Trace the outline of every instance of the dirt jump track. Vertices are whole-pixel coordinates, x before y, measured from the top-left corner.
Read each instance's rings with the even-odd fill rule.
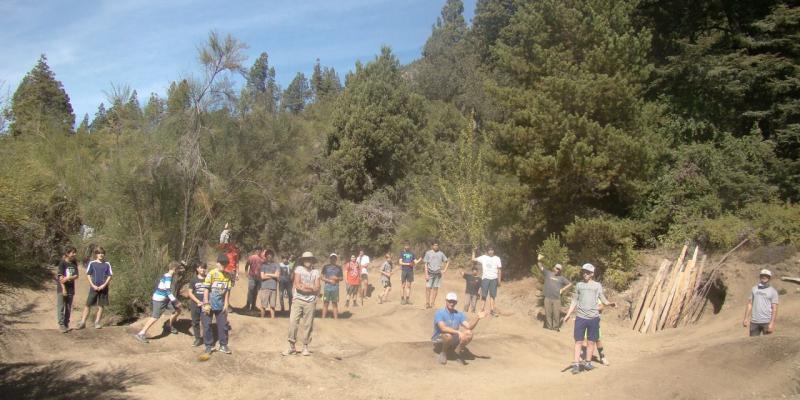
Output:
[[[313,356],[280,356],[285,347],[288,321],[282,313],[274,321],[236,313],[231,316],[231,356],[215,352],[207,363],[196,360],[202,349],[191,347],[188,315],[181,316],[178,335],[162,334],[158,324],[150,331],[150,344],[140,344],[132,337],[141,323],[59,333],[55,320],[55,290],[19,293],[4,314],[0,344],[0,399],[175,399],[199,396],[210,399],[518,399],[767,399],[800,398],[800,300],[799,285],[774,280],[774,286],[787,292],[782,295],[776,334],[750,339],[741,325],[744,306],[760,265],[745,263],[734,257],[726,274],[727,297],[720,313],[705,316],[699,324],[645,335],[633,332],[622,308],[603,315],[603,341],[611,364],[576,376],[561,371],[571,362],[572,323],[557,332],[542,329],[542,323],[535,319],[537,282],[528,278],[501,286],[498,304],[502,316],[481,321],[470,349],[475,356],[465,367],[456,362],[438,366],[430,341],[434,310],[423,309],[423,282],[415,282],[411,306],[400,306],[397,286],[386,304],[378,304],[375,296],[337,320],[316,318],[312,346]],[[446,275],[438,303],[447,291],[463,292],[463,281],[453,269]],[[72,326],[79,320],[86,293],[85,281],[79,280]],[[245,303],[246,284],[239,284],[233,290],[232,305],[237,308]],[[797,259],[786,261],[783,272],[800,272]],[[611,300],[623,303],[628,294],[613,294]]]

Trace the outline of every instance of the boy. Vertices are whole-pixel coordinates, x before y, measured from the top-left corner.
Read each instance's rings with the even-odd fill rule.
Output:
[[[256,247],[247,259],[245,266],[245,270],[248,276],[248,283],[247,302],[244,310],[252,312],[257,306],[256,302],[258,293],[261,286],[260,268],[265,261],[264,256],[264,252],[261,247]]]
[[[229,259],[225,254],[220,254],[217,259],[216,268],[210,271],[205,278],[204,283],[205,286],[203,296],[203,312],[202,319],[204,335],[205,353],[210,354],[214,351],[213,346],[214,340],[212,330],[211,332],[212,319],[216,319],[219,345],[219,351],[226,354],[232,353],[228,346],[228,331],[227,312],[229,305],[230,290],[232,285],[231,276],[231,272],[225,272]]]
[[[96,305],[98,309],[95,320],[95,329],[102,329],[101,320],[104,307],[109,305],[109,286],[113,273],[110,263],[105,261],[105,250],[99,246],[94,249],[95,260],[91,261],[87,267],[87,279],[90,285],[86,306],[83,312],[81,321],[76,329],[81,329],[85,328],[86,321],[91,311],[91,307]]]
[[[391,290],[391,276],[393,268],[391,261],[391,253],[387,252],[385,255],[385,260],[382,266],[380,271],[381,275],[380,278],[382,285],[384,289],[383,293],[379,297],[379,305],[386,301]]]
[[[401,267],[401,279],[402,291],[400,304],[402,305],[411,304],[410,300],[411,286],[414,280],[414,266],[422,260],[422,258],[416,259],[408,244],[405,244],[403,250],[400,254],[399,263]]]
[[[460,273],[465,280],[466,285],[465,289],[465,293],[467,297],[467,302],[465,303],[464,312],[475,312],[476,310],[477,302],[480,295],[479,293],[481,286],[481,280],[478,269],[477,267],[472,267],[472,274],[468,274],[463,271]]]
[[[338,255],[332,252],[329,257],[329,264],[323,267],[322,272],[322,279],[325,283],[323,295],[323,302],[322,319],[326,317],[329,305],[332,305],[333,319],[338,319],[339,284],[340,280],[343,279],[343,275],[342,268],[337,265]]]
[[[196,274],[191,279],[190,284],[189,297],[191,301],[190,308],[192,323],[192,329],[194,337],[193,347],[200,346],[203,342],[201,330],[201,318],[204,293],[206,289],[205,282],[207,267],[206,263],[204,262],[197,261],[195,270]]]
[[[281,312],[288,311],[284,306],[284,297],[288,298],[288,307],[291,308],[292,300],[292,282],[293,278],[292,269],[289,262],[289,256],[283,255],[281,264],[279,264],[280,269],[279,288],[278,298],[280,299]]]
[[[183,271],[183,267],[178,261],[171,261],[168,265],[168,270],[161,278],[152,296],[152,315],[145,323],[142,328],[134,337],[141,343],[148,343],[146,336],[147,332],[153,324],[158,321],[164,311],[172,305],[173,311],[165,326],[165,331],[169,331],[173,334],[179,333],[173,325],[181,311],[181,306],[172,292],[172,282],[178,280],[178,275]]]
[[[303,342],[302,355],[307,356],[312,355],[308,348],[311,339],[316,301],[320,288],[320,276],[319,271],[313,268],[316,259],[311,252],[304,252],[298,261],[301,265],[295,268],[294,285],[294,300],[290,314],[290,322],[288,336],[289,345],[287,350],[281,353],[284,356],[292,355],[297,353],[295,344],[297,339],[297,331],[302,325],[303,333]]]
[[[56,279],[57,283],[57,302],[58,322],[59,328],[62,333],[67,333],[69,330],[69,323],[75,289],[75,282],[78,278],[78,267],[76,261],[76,255],[77,251],[74,246],[66,246],[63,257],[58,266],[58,271]]]
[[[357,259],[357,263],[360,268],[360,285],[359,294],[362,306],[363,306],[364,298],[369,295],[368,291],[369,285],[368,275],[369,273],[368,269],[370,262],[370,257],[365,254],[363,250],[359,250],[359,255]]]
[[[745,315],[743,322],[743,326],[749,329],[750,336],[768,335],[774,332],[778,309],[779,295],[776,289],[770,286],[769,282],[771,279],[771,271],[762,268],[759,275],[759,283],[751,289],[751,298],[748,302]]]
[[[573,311],[577,310],[574,331],[574,361],[572,367],[572,374],[578,374],[582,370],[589,371],[594,369],[590,359],[581,365],[582,348],[584,337],[588,338],[586,354],[590,355],[594,353],[595,344],[599,339],[600,320],[598,302],[615,307],[615,303],[609,302],[604,295],[601,284],[593,280],[595,268],[592,264],[587,263],[582,266],[581,273],[584,281],[577,283],[575,293],[570,306],[562,322],[568,321]]]
[[[271,319],[275,319],[275,312],[277,297],[277,286],[280,273],[280,267],[272,261],[274,256],[273,251],[268,249],[264,253],[264,261],[260,268],[261,287],[260,291],[261,299],[260,317],[264,319],[267,308],[269,311]]]
[[[356,260],[356,255],[351,255],[349,262],[344,265],[344,269],[346,277],[346,307],[348,310],[352,299],[353,306],[357,306],[357,297],[359,292],[361,281],[360,268]]]

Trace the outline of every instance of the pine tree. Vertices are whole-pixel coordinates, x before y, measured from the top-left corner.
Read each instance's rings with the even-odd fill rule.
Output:
[[[85,134],[89,133],[89,118],[88,113],[85,113],[83,118],[76,132],[76,134]]]
[[[298,73],[284,92],[281,99],[281,108],[282,110],[296,114],[302,111],[305,107],[311,96],[311,90],[308,81],[303,73]]]
[[[323,91],[323,74],[322,69],[319,58],[317,58],[314,65],[310,83],[311,85],[312,92],[315,102],[319,100]]]
[[[143,117],[146,127],[150,130],[155,129],[163,119],[166,112],[166,103],[155,93],[151,93],[150,97],[143,111]]]
[[[266,52],[262,52],[249,71],[247,75],[246,88],[246,94],[250,97],[254,104],[262,106],[269,112],[275,112],[278,99],[279,90],[275,78],[276,73],[274,67],[270,67],[268,61],[268,56]]]
[[[184,79],[178,83],[174,82],[171,83],[167,93],[167,112],[172,115],[177,115],[187,110],[191,104],[191,95],[188,80]]]
[[[45,55],[41,55],[36,65],[23,79],[12,98],[10,131],[12,135],[33,134],[41,135],[53,132],[62,132],[71,133],[75,122],[75,118],[69,97],[65,91],[61,82],[55,79],[55,75],[49,68]]]
[[[95,115],[89,127],[90,133],[97,133],[108,127],[108,115],[104,103],[101,102]]]

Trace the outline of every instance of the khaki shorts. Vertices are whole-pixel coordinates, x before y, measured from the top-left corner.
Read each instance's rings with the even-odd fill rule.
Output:
[[[263,308],[275,308],[277,300],[277,291],[273,289],[264,289],[262,288],[259,293],[261,300],[261,304]]]

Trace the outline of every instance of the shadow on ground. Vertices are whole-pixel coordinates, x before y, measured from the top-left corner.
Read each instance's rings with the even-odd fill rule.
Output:
[[[127,399],[135,398],[128,393],[133,386],[147,384],[148,380],[141,373],[133,372],[126,368],[118,367],[100,371],[83,371],[89,364],[78,362],[61,360],[47,363],[0,363],[0,399],[13,399],[17,400],[34,399]]]

